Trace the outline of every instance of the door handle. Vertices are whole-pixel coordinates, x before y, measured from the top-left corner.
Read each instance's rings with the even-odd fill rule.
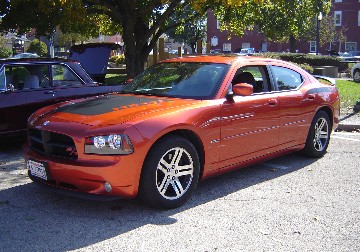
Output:
[[[57,92],[55,91],[46,91],[43,93],[48,94],[52,94],[50,95],[55,96]]]
[[[277,106],[278,104],[278,100],[276,99],[269,99],[269,106]]]
[[[313,94],[309,94],[308,97],[308,99],[312,99],[311,100],[315,99],[315,95]]]
[[[304,100],[314,100],[315,98],[315,94],[310,94],[306,96],[308,97]]]

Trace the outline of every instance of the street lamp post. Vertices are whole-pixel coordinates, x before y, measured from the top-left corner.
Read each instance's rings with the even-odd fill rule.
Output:
[[[322,19],[322,14],[320,11],[317,17],[317,23],[316,38],[316,55],[320,54],[319,53],[320,41],[320,23]]]

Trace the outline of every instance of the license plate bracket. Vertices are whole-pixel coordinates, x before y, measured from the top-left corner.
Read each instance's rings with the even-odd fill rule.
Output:
[[[32,159],[28,159],[26,163],[27,168],[32,176],[34,176],[40,178],[44,180],[48,180],[49,178],[48,168],[48,164],[44,162],[40,162]]]

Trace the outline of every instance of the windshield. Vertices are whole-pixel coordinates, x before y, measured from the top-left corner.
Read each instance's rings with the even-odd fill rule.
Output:
[[[229,66],[225,64],[199,63],[191,63],[178,62],[174,63],[163,63],[157,64],[149,68],[138,76],[121,91],[124,93],[130,93],[163,96],[197,99],[210,99],[215,95],[224,76]]]

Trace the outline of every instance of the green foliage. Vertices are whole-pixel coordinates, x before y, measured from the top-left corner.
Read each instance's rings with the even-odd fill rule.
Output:
[[[115,85],[124,84],[127,80],[128,79],[126,74],[106,74],[105,79],[105,84],[108,85]]]
[[[109,60],[109,61],[118,65],[121,64],[125,64],[125,55],[118,55],[114,56],[111,56]]]
[[[11,56],[12,53],[10,48],[6,47],[5,44],[6,46],[5,40],[4,38],[0,36],[0,58],[6,58],[10,56]]]
[[[274,53],[268,52],[270,53],[262,53],[261,56],[264,57],[280,59],[298,64],[307,64],[311,66],[340,66],[340,59],[336,57],[307,54],[295,53]]]
[[[48,50],[47,46],[44,42],[37,40],[39,39],[34,39],[30,44],[27,50],[27,52],[31,53],[35,53],[39,55],[41,57],[46,57],[48,54]]]
[[[201,40],[206,37],[206,15],[201,15],[194,10],[191,6],[187,6],[183,11],[179,13],[179,16],[171,16],[168,25],[170,26],[174,26],[174,28],[170,29],[166,32],[168,36],[176,42],[180,43],[184,43],[190,46],[192,50],[192,53],[195,53],[195,49],[197,41]]]
[[[10,49],[6,47],[0,47],[0,58],[5,58],[10,57],[12,53]]]

